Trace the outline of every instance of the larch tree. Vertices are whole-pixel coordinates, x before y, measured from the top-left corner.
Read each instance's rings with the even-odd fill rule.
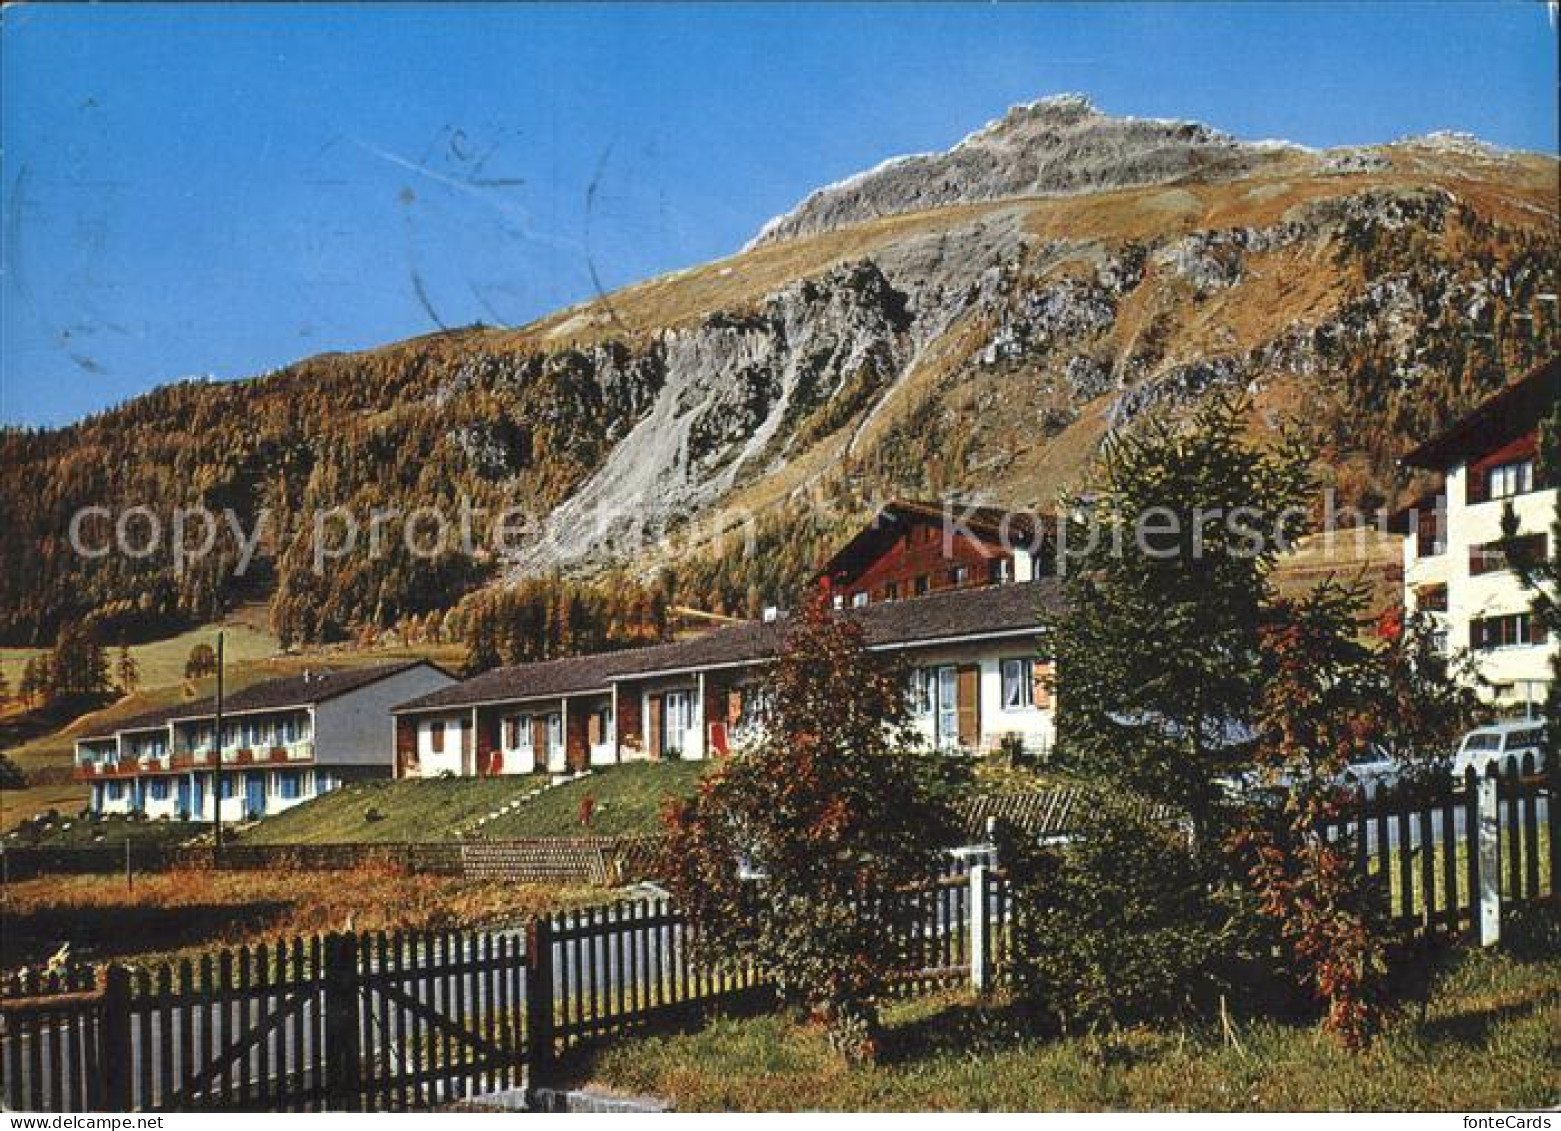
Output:
[[[704,780],[692,801],[668,809],[667,878],[691,921],[698,946],[716,963],[752,963],[793,1003],[808,1009],[825,1023],[834,1047],[849,1059],[871,1058],[877,1050],[880,1003],[896,974],[907,972],[917,963],[917,902],[906,894],[936,876],[943,849],[958,841],[948,795],[955,763],[928,752],[910,724],[904,675],[891,659],[864,649],[861,624],[848,614],[834,613],[820,594],[789,625],[781,654],[765,681],[764,738],[740,750]]]

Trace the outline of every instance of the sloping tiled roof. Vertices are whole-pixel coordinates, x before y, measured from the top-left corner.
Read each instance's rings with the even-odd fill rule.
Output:
[[[749,622],[715,630],[688,640],[641,648],[500,668],[394,707],[397,713],[544,698],[609,689],[612,683],[641,677],[765,661],[779,653],[789,623],[784,619],[773,622]],[[850,610],[844,614],[861,620],[868,647],[885,648],[949,639],[1037,630],[1039,612],[1061,607],[1062,585],[1054,578],[1032,582],[947,591]]]
[[[99,741],[113,739],[117,733],[156,729],[165,726],[170,719],[209,709],[210,698],[172,704],[148,710],[123,719],[104,723],[103,728],[75,738],[75,742]]]
[[[887,539],[896,537],[901,524],[908,522],[932,523],[941,527],[946,521],[956,530],[962,528],[988,542],[1009,549],[1037,550],[1042,537],[1056,532],[1056,516],[1031,510],[962,503],[905,499],[894,499],[884,504],[869,523],[833,552],[819,567],[818,576],[830,576],[850,571],[852,561]]]
[[[435,690],[392,708],[396,712],[446,707],[469,706],[481,703],[516,701],[608,689],[610,676],[637,654],[650,649],[637,649],[562,658],[496,668],[451,686]]]
[[[1561,397],[1561,356],[1556,356],[1491,396],[1440,434],[1424,442],[1401,457],[1400,464],[1433,470],[1444,471],[1460,462],[1497,448],[1509,440],[1532,429]]]
[[[426,663],[418,659],[354,668],[308,672],[261,682],[224,696],[224,715],[231,715],[286,708],[314,706]],[[200,720],[213,718],[215,698],[205,698],[158,708],[107,725],[105,730],[78,738],[78,742],[112,738],[116,733],[158,728],[173,720]]]

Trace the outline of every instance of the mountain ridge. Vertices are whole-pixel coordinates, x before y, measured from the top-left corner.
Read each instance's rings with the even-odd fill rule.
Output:
[[[280,634],[304,639],[390,625],[500,577],[675,561],[702,591],[692,596],[727,608],[778,597],[804,573],[801,560],[883,494],[951,492],[1042,505],[1083,475],[1102,437],[1151,410],[1190,402],[1214,387],[1246,391],[1264,427],[1297,417],[1312,431],[1324,469],[1349,499],[1384,504],[1408,488],[1392,463],[1398,449],[1561,343],[1557,311],[1556,160],[1444,137],[1317,152],[1284,143],[1244,143],[1196,122],[1110,119],[1081,99],[1049,99],[996,118],[945,153],[979,158],[951,184],[936,161],[866,171],[844,197],[809,194],[784,224],[730,257],[644,281],[512,329],[476,327],[306,359],[249,382],[165,387],[60,432],[0,437],[8,500],[0,632],[15,637],[97,607],[189,610],[221,600],[229,581],[220,562],[202,580],[158,581],[132,562],[86,567],[57,553],[59,518],[83,502],[217,500],[299,516],[315,506],[519,501],[556,535],[500,561],[348,563],[320,578],[284,546],[267,557],[279,580],[272,613]],[[702,546],[724,512],[759,514],[775,561],[744,563]],[[1075,191],[981,198],[1009,184],[1035,187],[1059,152],[1078,153]],[[692,553],[625,537],[636,523],[673,532],[703,526]],[[997,168],[993,146],[1036,143],[1047,159]],[[1112,159],[1124,139],[1149,139],[1125,164]],[[804,515],[803,499],[832,509],[826,518]],[[49,606],[45,578],[71,598]],[[44,547],[44,569],[25,564],[33,546]]]

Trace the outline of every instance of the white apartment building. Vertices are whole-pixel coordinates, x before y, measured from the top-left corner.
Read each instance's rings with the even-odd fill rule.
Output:
[[[1405,524],[1404,597],[1406,608],[1430,613],[1445,634],[1448,649],[1467,648],[1477,667],[1483,695],[1511,711],[1528,710],[1543,702],[1552,674],[1549,660],[1558,645],[1529,614],[1532,598],[1500,550],[1503,515],[1509,508],[1516,517],[1524,555],[1540,561],[1550,556],[1558,493],[1556,484],[1541,482],[1536,463],[1539,424],[1561,397],[1561,359],[1554,359],[1487,400],[1440,435],[1421,444],[1402,459],[1402,464],[1438,473],[1442,485],[1402,513]]]

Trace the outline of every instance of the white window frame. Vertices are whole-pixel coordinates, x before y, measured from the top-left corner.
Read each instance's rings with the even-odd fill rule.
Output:
[[[1034,709],[1034,659],[1027,657],[1002,658],[999,665],[1000,673],[1001,706],[1004,711],[1020,711]],[[1013,700],[1010,695],[1010,673],[1017,675],[1017,683],[1014,688],[1017,692],[1017,701]]]
[[[958,685],[958,670],[956,665],[941,665],[934,670],[936,674],[935,725],[935,745],[942,749],[949,749],[959,746]]]
[[[1533,490],[1533,460],[1518,460],[1494,466],[1487,473],[1487,499],[1492,500],[1509,498],[1528,493]]]

